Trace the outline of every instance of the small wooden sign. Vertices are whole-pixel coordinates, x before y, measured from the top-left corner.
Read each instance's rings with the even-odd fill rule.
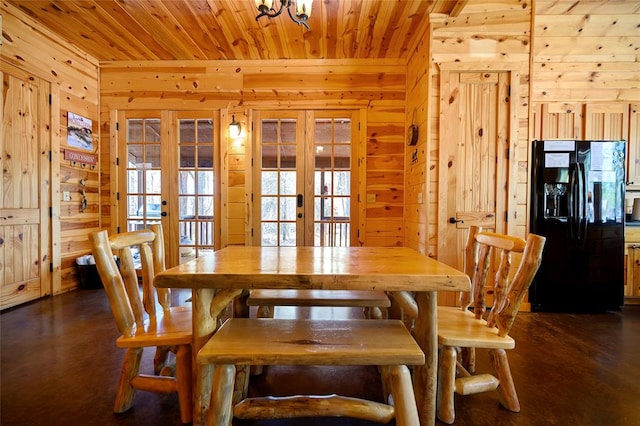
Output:
[[[97,161],[96,155],[68,149],[65,149],[64,154],[64,159],[66,160],[78,162],[85,164],[95,165]]]

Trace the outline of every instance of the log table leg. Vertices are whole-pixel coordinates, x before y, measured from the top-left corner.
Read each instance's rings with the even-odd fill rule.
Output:
[[[437,291],[432,291],[428,292],[416,292],[416,301],[418,305],[418,316],[415,323],[415,338],[425,355],[425,365],[414,366],[414,389],[421,425],[433,425],[435,420],[437,373]]]
[[[194,289],[192,298],[193,320],[193,345],[192,350],[194,373],[194,381],[193,400],[194,404],[193,425],[198,426],[206,424],[206,417],[210,401],[213,365],[198,365],[196,358],[199,351],[217,329],[217,318],[213,318],[210,313],[210,306],[216,290],[212,288],[205,289]]]

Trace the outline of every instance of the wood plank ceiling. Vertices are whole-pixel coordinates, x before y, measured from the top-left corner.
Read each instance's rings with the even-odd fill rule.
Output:
[[[136,60],[255,60],[278,59],[357,59],[406,58],[414,37],[427,22],[431,13],[455,16],[461,12],[468,0],[313,0],[312,12],[308,22],[311,32],[294,23],[285,11],[278,17],[271,19],[264,17],[256,21],[257,11],[254,0],[5,0],[71,43],[101,61]]]

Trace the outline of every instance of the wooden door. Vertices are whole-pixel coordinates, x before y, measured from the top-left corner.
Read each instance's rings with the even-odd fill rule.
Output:
[[[2,73],[3,83],[0,152],[0,166],[3,178],[0,187],[0,309],[17,305],[51,293],[51,276],[49,270],[51,263],[51,232],[49,214],[51,203],[50,192],[51,168],[49,160],[51,153],[50,129],[51,117],[49,101],[51,85],[34,76],[12,68]]]
[[[443,72],[441,88],[441,125],[439,192],[438,259],[463,271],[463,254],[469,226],[475,225],[497,232],[507,232],[507,196],[509,185],[509,148],[511,112],[509,98],[510,76],[508,72]],[[439,304],[452,305],[456,303],[456,294],[440,293]]]
[[[120,139],[119,184],[119,198],[122,206],[119,210],[119,223],[128,231],[147,228],[153,223],[162,223],[166,241],[166,262],[168,268],[220,247],[220,221],[219,136],[218,115],[211,112],[187,111],[176,112],[168,111],[127,111],[120,114]]]
[[[357,166],[351,159],[357,157],[357,132],[356,113],[352,111],[265,111],[255,113],[255,142],[253,166],[253,204],[252,244],[268,246],[349,246],[357,237],[357,180],[351,177],[357,175]]]

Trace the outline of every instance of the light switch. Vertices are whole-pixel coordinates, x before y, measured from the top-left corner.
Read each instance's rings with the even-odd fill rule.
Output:
[[[63,191],[63,201],[71,201],[71,197],[69,191]]]
[[[375,203],[376,201],[376,194],[374,193],[372,194],[367,194],[367,203]]]
[[[422,204],[423,202],[423,197],[421,192],[420,191],[417,195],[417,202],[418,204]]]

